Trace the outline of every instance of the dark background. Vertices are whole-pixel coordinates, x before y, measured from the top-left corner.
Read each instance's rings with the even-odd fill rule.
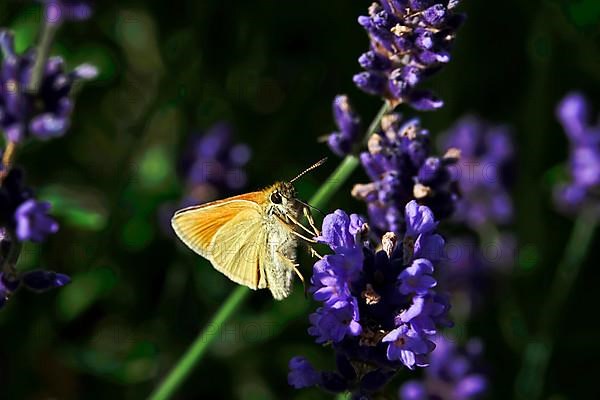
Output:
[[[41,197],[52,201],[61,230],[43,245],[26,245],[18,268],[44,267],[72,275],[73,284],[42,296],[20,291],[0,314],[0,397],[8,399],[143,399],[180,356],[235,286],[161,228],[158,208],[181,197],[182,186],[174,169],[188,137],[223,119],[236,126],[237,140],[250,144],[254,155],[247,168],[252,189],[288,178],[330,152],[317,138],[332,131],[331,100],[338,93],[348,93],[367,123],[382,103],[354,88],[351,78],[360,68],[355,60],[368,46],[367,36],[355,20],[368,8],[368,1],[344,0],[290,2],[274,1],[128,1],[100,2],[91,21],[64,25],[52,51],[65,57],[70,67],[89,60],[101,69],[100,77],[80,92],[70,132],[63,138],[22,147],[17,159]],[[491,121],[512,125],[518,150],[517,179],[513,190],[516,213],[513,229],[519,240],[519,252],[511,271],[491,290],[484,306],[456,336],[461,340],[474,334],[483,338],[490,367],[491,398],[511,398],[527,326],[535,321],[573,222],[552,210],[551,189],[569,152],[566,139],[554,116],[554,105],[571,89],[582,89],[595,104],[600,106],[600,6],[596,0],[564,1],[467,1],[460,7],[469,16],[457,39],[451,64],[428,84],[447,101],[444,109],[420,117],[435,136],[465,113],[476,113]],[[254,293],[226,327],[175,398],[302,399],[329,398],[314,389],[297,391],[287,385],[288,359],[302,353],[323,369],[332,366],[331,352],[316,345],[306,332],[308,312],[316,306],[297,289],[289,299],[275,304],[267,290]],[[544,397],[556,399],[598,398],[597,361],[600,354],[597,323],[597,240],[562,315]],[[4,1],[0,3],[0,25],[15,30],[19,51],[35,42],[41,13],[36,2]],[[363,213],[363,205],[349,197],[350,185],[367,180],[358,170],[328,207]],[[334,156],[325,166],[298,184],[301,196],[308,199],[339,162]],[[389,387],[392,395],[401,381],[416,373],[404,372]],[[310,262],[307,257],[300,268],[309,276]],[[399,110],[406,115],[417,114],[408,108]]]

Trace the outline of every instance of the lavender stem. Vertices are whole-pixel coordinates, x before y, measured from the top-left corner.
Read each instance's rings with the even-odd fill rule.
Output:
[[[40,38],[36,50],[36,55],[35,60],[27,90],[29,93],[37,93],[39,89],[44,73],[44,69],[46,64],[55,34],[58,29],[59,24],[44,19],[43,25],[42,25]]]

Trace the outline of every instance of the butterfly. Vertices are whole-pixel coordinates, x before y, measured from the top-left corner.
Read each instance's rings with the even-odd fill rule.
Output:
[[[308,204],[298,198],[293,182],[308,172],[323,164],[327,159],[322,159],[288,182],[278,182],[262,190],[257,191],[182,209],[176,212],[171,220],[172,226],[177,235],[190,249],[210,261],[214,268],[235,282],[253,289],[268,288],[276,300],[282,300],[291,294],[294,273],[298,275],[304,284],[304,279],[298,269],[296,258],[299,239],[309,243],[316,243],[313,238],[320,234],[314,223]],[[311,230],[298,221],[303,214],[309,223]]]

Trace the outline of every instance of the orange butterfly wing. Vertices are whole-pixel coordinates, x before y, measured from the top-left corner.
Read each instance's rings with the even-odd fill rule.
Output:
[[[262,209],[260,204],[265,201],[265,192],[253,192],[221,200],[186,208],[176,212],[172,220],[172,225],[177,235],[189,248],[210,261],[216,269],[235,282],[249,287],[253,289],[266,287],[265,277],[261,270],[264,257],[264,241],[266,244],[266,233],[262,227]]]

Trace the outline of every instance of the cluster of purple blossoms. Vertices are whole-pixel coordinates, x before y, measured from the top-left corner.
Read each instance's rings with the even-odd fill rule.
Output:
[[[366,70],[354,76],[354,83],[365,92],[385,98],[393,107],[404,102],[417,110],[433,110],[443,106],[443,101],[429,91],[417,88],[421,81],[439,71],[443,65],[450,61],[450,48],[454,40],[456,31],[464,20],[463,15],[454,12],[459,0],[381,0],[372,4],[369,9],[369,15],[359,17],[359,23],[368,32],[370,39],[370,50],[360,56],[359,63]]]
[[[460,194],[453,217],[454,222],[465,225],[479,234],[479,240],[467,235],[450,239],[447,246],[447,252],[441,268],[440,282],[454,295],[458,295],[462,300],[459,304],[455,304],[455,315],[466,318],[481,306],[485,297],[486,289],[491,285],[494,272],[501,272],[514,263],[515,239],[508,233],[490,235],[489,232],[497,232],[496,226],[501,226],[511,223],[513,215],[513,207],[509,189],[513,173],[514,150],[508,127],[491,125],[473,116],[466,116],[457,121],[452,128],[440,137],[439,144],[442,149],[453,148],[460,152],[459,162],[449,168],[454,178],[458,183]]]
[[[27,137],[32,135],[40,139],[46,139],[63,135],[69,127],[70,117],[73,110],[73,100],[70,96],[72,87],[77,80],[84,79],[90,79],[96,76],[97,72],[96,68],[88,64],[81,65],[69,72],[65,71],[64,61],[59,57],[52,57],[48,59],[45,65],[39,89],[36,93],[31,93],[28,88],[35,61],[35,51],[30,50],[23,54],[16,54],[14,46],[14,38],[11,32],[1,30],[0,35],[0,49],[2,53],[2,61],[0,69],[0,127],[5,133],[7,140],[14,142],[20,142]]]
[[[203,135],[193,135],[182,157],[179,170],[181,176],[185,183],[185,190],[186,196],[183,201],[183,206],[208,202],[224,196],[228,196],[238,192],[247,185],[247,177],[244,167],[251,158],[251,150],[246,144],[234,143],[232,126],[225,122],[219,122],[210,127]]]
[[[557,186],[555,193],[555,199],[558,206],[565,211],[572,212],[588,206],[597,205],[600,194],[600,121],[593,125],[590,114],[589,106],[583,95],[579,93],[570,93],[560,102],[557,108],[557,116],[563,127],[569,140],[571,149],[569,160],[569,170],[571,181]]]
[[[40,292],[62,286],[70,282],[70,277],[52,271],[40,270],[21,272],[16,271],[16,263],[20,246],[19,243],[24,241],[41,242],[49,235],[58,231],[58,224],[48,214],[50,207],[50,203],[36,200],[32,190],[23,184],[23,174],[19,168],[11,168],[0,182],[0,309],[4,306],[7,301],[21,285],[33,291]]]
[[[424,372],[423,380],[412,380],[403,384],[399,392],[399,400],[475,400],[483,397],[488,389],[489,384],[485,374],[481,358],[483,347],[480,341],[476,339],[471,339],[463,346],[458,346],[441,335],[432,340],[436,343],[436,351],[431,354],[429,367]]]
[[[443,157],[432,156],[429,133],[420,126],[419,120],[413,119],[403,122],[400,114],[392,113],[383,117],[380,131],[372,135],[368,143],[368,152],[361,153],[360,160],[371,182],[366,184],[356,184],[352,191],[352,196],[367,202],[370,225],[380,233],[389,231],[397,233],[404,233],[404,205],[414,199],[430,208],[438,219],[444,219],[453,213],[458,196],[457,183],[449,168],[458,161],[459,153],[456,149],[449,149]]]
[[[514,158],[514,150],[509,130],[506,126],[493,126],[473,116],[467,116],[457,121],[449,131],[442,135],[440,142],[442,149],[453,148],[460,150],[460,161],[450,169],[458,182],[461,196],[457,203],[453,219],[458,222],[464,223],[472,229],[477,230],[486,224],[504,225],[511,222],[513,214],[513,207],[511,197],[508,189],[512,179],[512,170]]]
[[[351,392],[355,398],[366,398],[383,387],[396,372],[404,366],[411,369],[428,365],[428,357],[435,347],[432,339],[442,327],[452,326],[447,316],[449,305],[446,297],[435,290],[437,283],[433,276],[435,263],[439,261],[443,251],[444,239],[436,233],[437,224],[430,209],[411,200],[405,207],[406,231],[402,237],[390,231],[381,238],[382,249],[376,252],[367,239],[369,228],[364,219],[354,214],[350,216],[340,210],[326,216],[323,223],[323,233],[317,240],[328,245],[334,253],[326,256],[315,263],[310,288],[313,298],[323,304],[309,318],[311,325],[308,332],[321,344],[331,344],[336,353],[338,372],[317,372],[305,358],[297,357],[290,361],[289,383],[296,388],[318,386],[330,392]]]
[[[37,201],[34,197],[32,190],[24,185],[23,180],[23,174],[21,170],[13,167],[6,176],[2,180],[0,188],[0,226],[11,231],[19,241],[27,241],[40,242],[44,240],[47,235],[54,233],[58,230],[58,224],[47,215],[50,208],[50,204],[46,202]]]
[[[38,292],[62,286],[70,282],[68,276],[51,271],[39,270],[19,272],[16,267],[22,241],[43,242],[48,235],[58,231],[58,224],[48,214],[51,204],[35,199],[33,191],[25,185],[22,171],[12,166],[16,148],[29,138],[47,139],[63,135],[69,127],[73,108],[72,89],[78,80],[94,78],[98,72],[93,65],[84,64],[67,73],[65,63],[59,56],[46,59],[43,49],[30,49],[22,54],[16,53],[13,34],[6,30],[0,30],[0,49],[1,53],[0,76],[0,130],[4,133],[6,144],[0,165],[0,309],[20,286]],[[65,20],[81,20],[90,17],[91,9],[87,1],[43,0],[45,7],[45,23],[56,25]],[[50,46],[45,43],[39,47]],[[31,84],[37,78],[37,84]]]

